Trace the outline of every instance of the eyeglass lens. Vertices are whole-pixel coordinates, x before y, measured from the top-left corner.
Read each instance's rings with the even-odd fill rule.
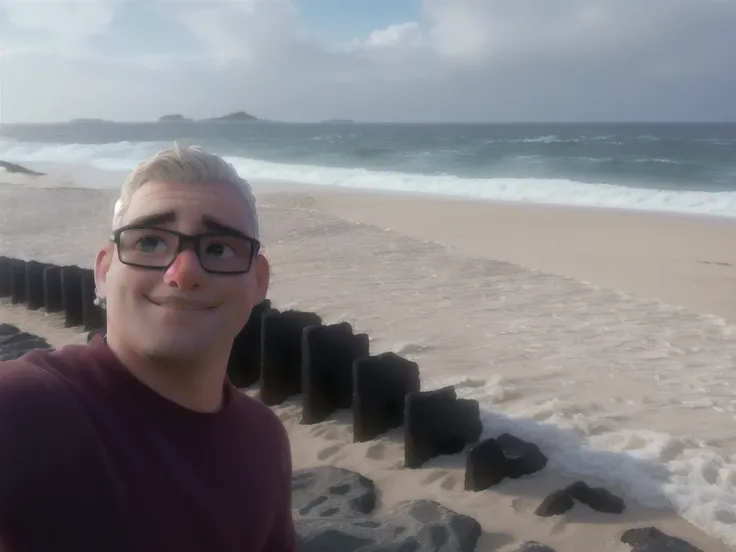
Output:
[[[170,265],[178,251],[180,237],[175,233],[159,229],[136,228],[123,230],[120,234],[119,241],[119,249],[121,262],[154,268],[163,268]],[[248,270],[252,259],[253,246],[250,240],[244,237],[222,234],[205,236],[200,239],[197,253],[203,268],[210,271],[221,272],[239,272]]]

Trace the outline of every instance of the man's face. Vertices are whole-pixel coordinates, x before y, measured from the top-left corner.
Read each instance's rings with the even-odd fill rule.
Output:
[[[265,257],[259,255],[245,274],[210,274],[203,269],[194,249],[187,249],[180,253],[168,269],[150,269],[128,266],[120,261],[116,247],[109,245],[100,252],[97,261],[97,282],[107,300],[108,333],[115,332],[117,341],[138,355],[169,360],[202,358],[217,354],[228,354],[235,337],[247,322],[253,307],[265,298],[269,279],[269,268]],[[196,185],[148,182],[135,192],[123,222],[123,227],[132,224],[145,217],[168,213],[171,220],[156,223],[152,226],[194,235],[211,231],[212,220],[252,237],[254,231],[250,227],[247,203],[238,190],[227,184]],[[153,251],[160,246],[153,241]]]

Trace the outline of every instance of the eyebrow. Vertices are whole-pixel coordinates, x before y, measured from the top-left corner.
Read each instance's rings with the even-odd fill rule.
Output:
[[[132,220],[127,226],[161,226],[170,224],[176,221],[177,216],[174,210],[140,216]],[[225,223],[210,215],[203,215],[201,219],[204,226],[208,231],[217,232],[244,237],[248,237],[244,232]]]
[[[202,221],[205,227],[209,230],[215,232],[220,232],[224,233],[243,237],[247,237],[244,232],[222,222],[214,217],[207,215],[202,215]]]

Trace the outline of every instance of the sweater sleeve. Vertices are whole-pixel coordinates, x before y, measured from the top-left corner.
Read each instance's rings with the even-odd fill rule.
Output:
[[[0,536],[13,529],[13,523],[32,507],[34,501],[43,491],[48,479],[54,472],[53,462],[68,454],[68,444],[64,439],[70,437],[68,422],[76,407],[70,394],[55,376],[25,358],[0,362]]]
[[[279,423],[278,432],[278,446],[280,465],[278,487],[280,494],[279,504],[269,538],[262,552],[295,552],[297,547],[295,529],[292,512],[292,464],[290,446],[287,432]]]

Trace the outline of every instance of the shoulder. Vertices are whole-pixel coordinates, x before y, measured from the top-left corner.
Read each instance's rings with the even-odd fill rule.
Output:
[[[57,440],[58,434],[72,440],[75,428],[81,430],[87,426],[87,416],[79,399],[78,388],[83,387],[84,373],[90,371],[85,368],[94,364],[82,346],[70,346],[56,351],[32,351],[14,360],[0,362],[0,441],[0,447],[4,448],[8,439],[17,438],[45,446]]]
[[[268,449],[271,454],[275,453],[279,455],[290,455],[289,439],[287,431],[282,421],[273,410],[258,400],[237,389],[232,388],[232,398],[240,423],[248,428],[254,439],[257,439],[262,449]]]
[[[16,359],[7,361],[0,361],[0,423],[4,420],[11,420],[16,424],[29,417],[37,422],[49,422],[60,421],[59,414],[81,412],[73,394],[63,382],[68,372],[64,367],[70,365],[66,360],[68,356],[62,351],[51,352],[45,351],[32,351]]]
[[[49,458],[58,458],[71,450],[80,451],[79,447],[87,433],[84,412],[76,398],[59,376],[44,366],[48,353],[38,354],[28,354],[14,360],[0,362],[0,447],[5,458],[0,463],[2,473],[15,473],[23,467],[23,473],[35,473],[34,466],[42,471],[39,462],[45,462]],[[12,471],[7,464],[11,458],[18,469]]]

